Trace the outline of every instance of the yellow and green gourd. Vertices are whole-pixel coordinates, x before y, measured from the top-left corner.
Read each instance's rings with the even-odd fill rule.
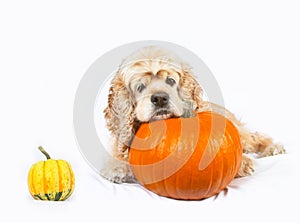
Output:
[[[56,160],[52,159],[46,151],[41,146],[37,148],[46,156],[47,160],[45,161],[40,161],[32,165],[29,171],[28,178],[28,185],[30,193],[34,199],[41,200],[57,201],[61,201],[65,200],[70,197],[74,190],[75,180],[73,171],[70,164],[64,160]]]

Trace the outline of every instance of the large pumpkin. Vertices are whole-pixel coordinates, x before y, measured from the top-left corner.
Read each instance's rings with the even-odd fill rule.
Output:
[[[174,118],[146,123],[142,124],[138,130],[132,142],[129,154],[129,161],[133,172],[139,183],[143,185],[148,189],[160,195],[177,199],[194,200],[206,198],[218,193],[226,187],[232,180],[235,176],[241,164],[242,148],[238,131],[231,121],[219,114],[211,112],[200,112],[195,117],[185,118]]]
[[[75,179],[74,178],[74,174],[70,164],[64,160],[56,160],[52,159],[46,151],[41,147],[38,149],[46,156],[47,160],[45,161],[40,161],[32,165],[29,171],[28,178],[28,183],[29,191],[33,198],[38,200],[42,200],[59,201],[65,200],[70,197],[74,190]]]

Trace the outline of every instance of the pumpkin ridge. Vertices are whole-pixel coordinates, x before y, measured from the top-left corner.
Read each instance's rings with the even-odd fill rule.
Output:
[[[68,186],[70,186],[70,190],[73,191],[75,183],[74,173],[73,172],[69,163],[67,162],[66,162],[69,172],[70,181],[70,185]]]
[[[169,198],[170,195],[167,189],[168,187],[166,184],[165,180],[161,181],[162,183],[162,188],[160,192],[160,193],[164,194],[165,192],[166,196],[168,196]],[[159,190],[158,184],[154,184],[156,188],[158,188]],[[163,171],[165,171],[165,165],[163,165]]]
[[[62,201],[65,200],[70,197],[72,193],[72,189],[68,189],[68,193],[66,194],[64,198],[62,198]]]
[[[226,127],[230,133],[232,130],[232,123],[228,122],[228,121],[227,119],[226,126]],[[232,166],[236,166],[236,157],[234,154],[231,159],[231,160],[234,165]],[[233,139],[231,135],[229,134],[227,134],[227,144],[230,140],[231,143],[233,140]],[[228,146],[226,149],[228,154],[229,153],[232,154],[233,152],[233,148],[230,148],[229,150]],[[231,173],[235,171],[235,168],[232,168],[230,172]],[[229,151],[231,152],[228,152]]]
[[[46,161],[43,161],[43,165],[42,169],[43,167],[42,175],[43,189],[43,195],[44,193],[46,197],[47,196],[46,192],[47,190],[47,186],[46,182],[47,184],[45,177],[46,173],[45,175],[46,170],[45,169],[45,165]]]
[[[219,150],[221,150],[222,156],[222,158],[220,160],[221,164],[219,166],[221,170],[220,173],[219,179],[223,179],[219,181],[219,183],[218,187],[214,187],[216,188],[220,188],[220,190],[221,192],[224,188],[225,187],[221,184],[224,184],[225,179],[223,178],[224,172],[224,148],[221,149],[220,147],[224,147],[224,145],[221,145],[223,144],[223,140],[225,133],[224,131],[222,138],[222,142],[220,145]],[[227,127],[225,123],[226,128],[225,131],[229,131],[227,129]],[[215,190],[217,189],[214,189],[214,193],[216,193]],[[220,154],[220,151],[219,152]],[[227,182],[226,183],[227,185]]]
[[[34,171],[33,173],[34,169],[34,166],[32,166],[30,172],[31,176],[29,177],[31,177],[31,181],[30,188],[32,188],[32,194],[36,194],[36,190],[34,180]]]
[[[193,181],[194,177],[193,179],[195,169],[193,168],[193,164],[192,162],[188,162],[184,165],[189,165],[191,170],[190,175],[191,179],[189,183],[190,183],[189,185],[189,189],[192,190],[194,183]],[[191,160],[194,156],[193,156],[195,152],[195,150],[191,156]],[[190,197],[188,194],[187,199],[190,199]],[[176,180],[178,177],[179,176],[176,176]]]
[[[58,170],[58,178],[59,186],[59,190],[61,193],[63,189],[62,188],[62,179],[61,172],[61,168],[58,161],[56,159],[56,163]]]
[[[237,166],[237,158],[236,153],[235,155],[232,147],[231,149],[231,153],[232,151],[234,155],[233,154],[234,159],[233,157],[234,166]],[[237,170],[233,168],[232,171],[234,172]],[[233,141],[232,137],[231,140]]]
[[[203,195],[204,199],[206,197],[208,197],[212,190],[212,186],[214,174],[214,165],[211,165],[211,172],[210,176],[209,185],[207,189],[207,191],[205,195]]]
[[[167,156],[166,154],[162,154],[163,160],[167,157],[168,157],[173,154],[177,152],[178,148],[178,143],[176,140],[176,145],[175,147],[171,147],[171,143],[166,140],[166,138],[165,136],[162,142],[166,144],[168,149]],[[173,192],[169,190],[170,188],[166,185],[166,181],[164,179],[162,182],[163,189],[161,191],[166,194],[166,196],[170,197],[172,193]],[[168,171],[166,170],[167,168],[167,166],[165,162],[163,162],[163,166],[162,171],[163,171],[165,176],[167,176]],[[168,123],[166,121],[167,129],[170,128],[170,124],[172,127],[173,121],[171,118]],[[168,178],[172,179],[173,174],[168,177]],[[156,186],[157,188],[157,184],[155,184]],[[161,146],[160,144],[159,146]],[[163,145],[162,147],[164,147]],[[174,121],[175,123],[175,120]]]

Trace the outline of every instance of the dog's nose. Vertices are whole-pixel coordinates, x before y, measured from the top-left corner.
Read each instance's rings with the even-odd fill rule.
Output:
[[[159,107],[163,107],[167,105],[169,101],[169,95],[167,93],[163,92],[156,92],[158,93],[154,93],[151,97],[151,101],[155,106]]]

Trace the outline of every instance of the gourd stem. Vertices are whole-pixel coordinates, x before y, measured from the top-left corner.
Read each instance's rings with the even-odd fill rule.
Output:
[[[51,159],[50,155],[46,152],[42,146],[39,146],[38,149],[45,155],[47,159]]]

